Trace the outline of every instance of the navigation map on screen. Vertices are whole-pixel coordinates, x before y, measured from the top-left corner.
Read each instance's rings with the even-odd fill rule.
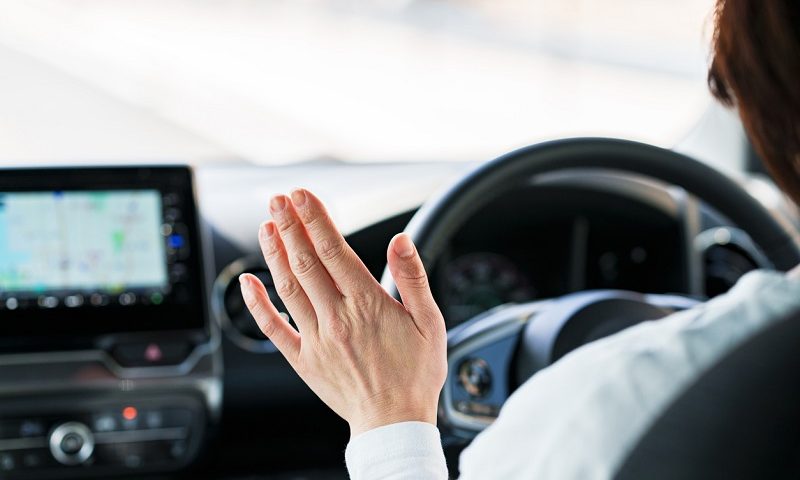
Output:
[[[168,277],[164,237],[161,232],[163,218],[160,192],[156,190],[110,190],[100,191],[0,192],[0,291],[39,294],[48,292],[89,291],[117,291],[141,288],[160,288],[168,285]]]

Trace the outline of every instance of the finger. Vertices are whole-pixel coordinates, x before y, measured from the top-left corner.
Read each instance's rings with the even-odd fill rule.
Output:
[[[270,300],[264,285],[252,274],[242,274],[239,278],[243,298],[250,312],[256,321],[260,329],[272,342],[293,366],[300,350],[300,336],[279,313]]]
[[[273,279],[277,292],[301,333],[317,331],[317,317],[314,309],[309,299],[291,270],[285,248],[277,231],[274,222],[269,221],[262,224],[259,230],[259,241],[262,252]]]
[[[365,288],[378,286],[377,282],[362,261],[347,243],[328,214],[323,204],[315,195],[303,189],[296,189],[291,194],[291,200],[308,233],[317,254],[330,276],[345,296],[350,295]]]
[[[322,312],[328,310],[341,300],[341,294],[320,260],[294,207],[287,197],[283,195],[273,197],[270,203],[270,209],[289,259],[289,266],[317,312]]]
[[[414,319],[421,331],[432,328],[443,321],[440,313],[431,293],[427,275],[420,257],[414,245],[407,234],[402,233],[395,236],[390,243],[387,256],[388,264],[404,305]]]

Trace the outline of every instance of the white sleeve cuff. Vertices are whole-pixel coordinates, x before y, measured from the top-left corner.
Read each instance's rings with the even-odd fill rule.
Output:
[[[447,468],[438,429],[434,425],[424,422],[402,422],[372,429],[351,439],[346,449],[345,456],[347,467],[352,480],[367,480],[380,479],[401,480],[408,479],[443,480],[448,478]]]

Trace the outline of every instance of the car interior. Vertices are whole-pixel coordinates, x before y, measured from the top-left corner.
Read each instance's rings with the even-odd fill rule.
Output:
[[[713,103],[705,83],[706,25],[714,2],[689,0],[514,1],[384,0],[367,5],[342,0],[77,2],[0,0],[0,86],[0,305],[0,479],[116,478],[319,479],[347,478],[343,453],[349,437],[348,425],[318,399],[259,329],[240,296],[239,274],[255,273],[278,309],[284,308],[258,245],[257,226],[268,218],[268,197],[302,185],[324,200],[347,241],[389,293],[399,296],[386,266],[386,248],[394,234],[407,231],[420,251],[447,328],[449,372],[439,402],[438,422],[451,476],[458,477],[458,455],[495,420],[508,397],[526,380],[577,348],[644,321],[659,319],[728,292],[745,273],[758,269],[787,270],[800,263],[800,213],[764,170],[735,113]],[[753,338],[687,388],[649,429],[620,468],[617,478],[775,478],[795,467],[800,435],[797,382],[787,381],[796,368],[797,321],[786,320]]]

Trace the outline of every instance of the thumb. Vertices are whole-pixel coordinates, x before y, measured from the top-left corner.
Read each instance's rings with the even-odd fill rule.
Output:
[[[387,256],[389,269],[396,284],[403,303],[419,327],[431,327],[425,323],[441,322],[441,315],[431,293],[428,278],[417,250],[410,238],[404,232],[395,236],[390,243]]]

